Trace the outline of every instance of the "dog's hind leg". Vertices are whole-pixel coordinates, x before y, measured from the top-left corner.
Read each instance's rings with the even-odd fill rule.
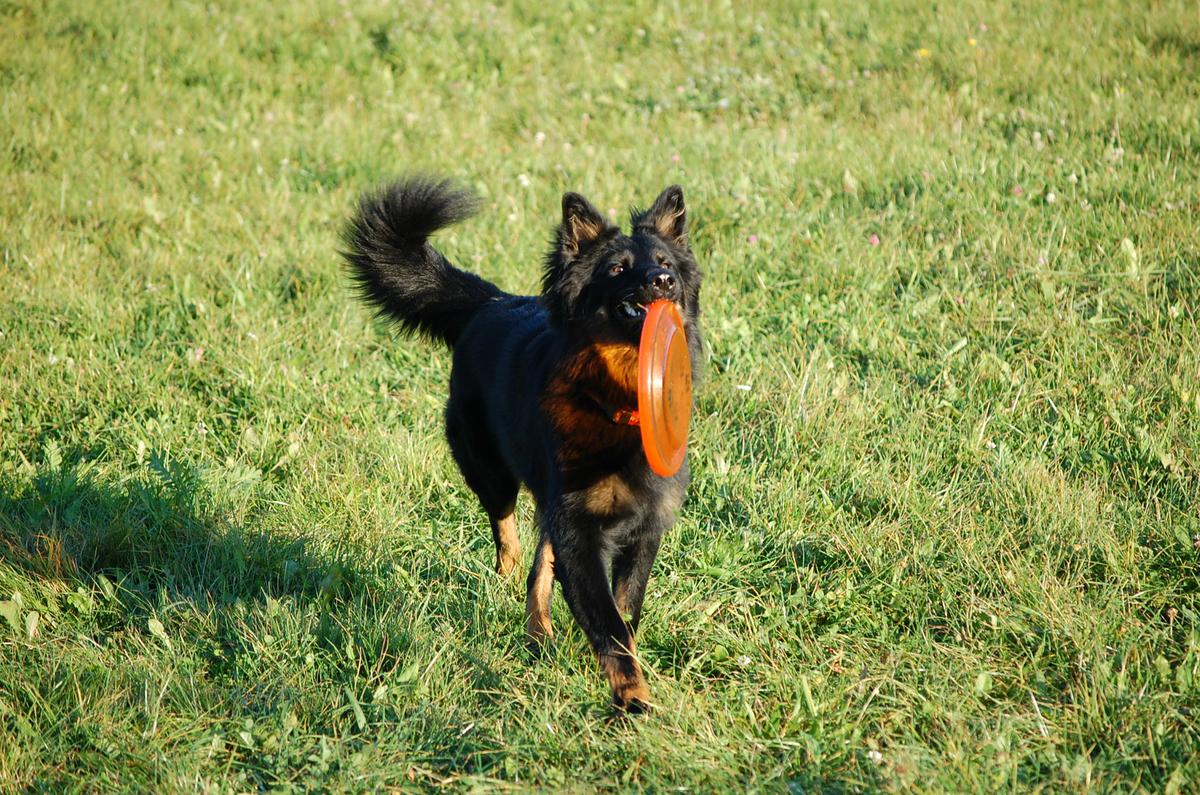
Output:
[[[553,592],[554,574],[554,554],[547,535],[541,534],[533,565],[530,571],[527,582],[526,613],[526,633],[528,641],[535,650],[553,634],[550,612],[550,603]]]
[[[515,571],[520,561],[520,546],[513,513],[519,489],[519,482],[507,469],[486,431],[461,419],[455,411],[448,411],[446,433],[453,455],[468,485],[476,495],[489,518],[496,550],[496,571],[502,575],[508,575]]]
[[[489,516],[496,550],[496,572],[503,576],[507,576],[516,571],[520,561],[520,545],[516,530],[515,517],[511,507],[507,513],[501,517]]]

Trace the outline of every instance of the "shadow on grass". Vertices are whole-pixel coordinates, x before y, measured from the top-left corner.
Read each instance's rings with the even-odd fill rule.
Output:
[[[313,597],[343,590],[355,572],[342,561],[322,559],[308,553],[304,540],[277,538],[230,524],[212,506],[195,469],[152,455],[147,476],[115,482],[98,475],[85,464],[46,466],[25,483],[0,482],[0,560],[39,578],[91,582],[101,574],[149,597],[164,589],[172,599],[188,599],[200,606],[289,595]]]
[[[350,700],[327,694],[367,689],[348,653],[368,669],[385,673],[397,667],[411,642],[403,622],[392,620],[345,629],[346,615],[375,609],[374,601],[394,606],[399,599],[377,597],[382,586],[367,573],[332,556],[311,554],[303,539],[280,538],[240,526],[221,509],[194,469],[155,457],[144,474],[112,481],[85,463],[53,463],[22,479],[0,478],[0,577],[29,593],[22,580],[66,592],[68,605],[77,585],[109,595],[82,620],[64,609],[61,617],[94,641],[85,653],[42,632],[47,641],[24,647],[25,668],[2,672],[0,689],[24,721],[28,742],[61,749],[55,766],[31,770],[26,783],[35,791],[64,791],[117,766],[121,778],[156,780],[163,760],[137,742],[160,715],[146,710],[143,693],[159,686],[153,663],[139,656],[144,645],[127,639],[154,631],[148,618],[166,613],[177,652],[160,663],[182,685],[163,688],[158,701],[164,715],[197,733],[201,724],[190,720],[197,698],[229,706],[206,716],[213,730],[228,732],[248,718],[274,732],[295,703],[309,707],[306,731],[319,738],[349,737],[343,757],[362,747],[373,736],[356,723]],[[265,789],[284,781],[322,749],[312,739],[276,754],[238,745],[233,774],[250,789]],[[41,671],[70,669],[94,708],[82,711]],[[254,632],[265,627],[288,637],[278,642],[286,657],[265,657]],[[315,652],[314,673],[299,675],[296,659]],[[382,706],[368,714],[382,723],[393,719]],[[321,683],[310,691],[299,686],[308,676]],[[97,709],[121,718],[106,722],[97,718]],[[276,611],[270,601],[302,603]]]
[[[0,563],[41,582],[103,591],[102,576],[122,593],[101,631],[133,627],[145,633],[148,614],[186,602],[206,617],[199,646],[217,644],[230,653],[212,662],[211,674],[221,674],[230,656],[248,649],[245,622],[266,621],[274,610],[271,602],[294,602],[292,634],[311,636],[316,647],[343,661],[351,648],[358,665],[384,672],[398,667],[412,643],[415,616],[476,628],[481,636],[495,635],[469,567],[461,566],[448,555],[376,556],[350,546],[343,552],[313,551],[311,540],[265,533],[235,520],[195,468],[152,454],[143,473],[117,480],[106,478],[86,463],[68,460],[42,465],[32,477],[18,481],[0,478]],[[336,680],[350,682],[356,676],[353,667],[337,666]],[[508,639],[513,648],[521,645],[516,624]],[[410,601],[413,591],[425,595],[420,607]],[[484,683],[494,674],[484,668]]]

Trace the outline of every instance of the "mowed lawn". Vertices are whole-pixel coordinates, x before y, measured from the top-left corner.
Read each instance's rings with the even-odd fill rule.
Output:
[[[248,2],[0,2],[0,790],[181,792],[562,789],[615,791],[1197,791],[1200,772],[1200,13],[1193,2],[844,3]],[[579,190],[620,219],[674,181],[685,187],[703,287],[707,356],[690,442],[694,487],[654,569],[639,644],[658,711],[639,720],[613,720],[597,664],[558,596],[554,647],[536,660],[523,647],[523,582],[495,576],[487,522],[453,465],[440,429],[450,356],[429,343],[399,337],[355,301],[338,257],[339,232],[360,191],[416,168],[456,177],[483,195],[482,214],[438,238],[450,258],[513,291],[532,291],[563,190]],[[530,502],[518,506],[527,565],[534,540]]]

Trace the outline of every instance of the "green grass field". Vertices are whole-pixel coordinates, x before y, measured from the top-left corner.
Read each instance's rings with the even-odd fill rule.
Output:
[[[573,789],[676,791],[1197,791],[1200,780],[1200,16],[1194,2],[835,3],[824,0],[747,4],[431,3],[8,2],[0,15],[0,790],[180,792]],[[354,300],[337,255],[339,232],[360,191],[413,168],[449,174],[484,195],[482,215],[438,238],[450,258],[514,291],[532,291],[563,190],[578,190],[620,217],[673,181],[685,186],[704,283],[707,362],[692,433],[693,490],[655,566],[639,641],[658,712],[634,721],[610,719],[606,684],[559,596],[552,653],[536,661],[523,648],[523,584],[495,576],[487,522],[453,466],[440,430],[449,354],[390,331]],[[527,564],[533,540],[531,505],[519,505]]]

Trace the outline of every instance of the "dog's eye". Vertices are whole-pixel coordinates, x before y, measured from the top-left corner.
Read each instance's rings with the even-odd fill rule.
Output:
[[[625,264],[620,262],[614,263],[609,267],[609,275],[615,277],[625,272],[627,268]]]

